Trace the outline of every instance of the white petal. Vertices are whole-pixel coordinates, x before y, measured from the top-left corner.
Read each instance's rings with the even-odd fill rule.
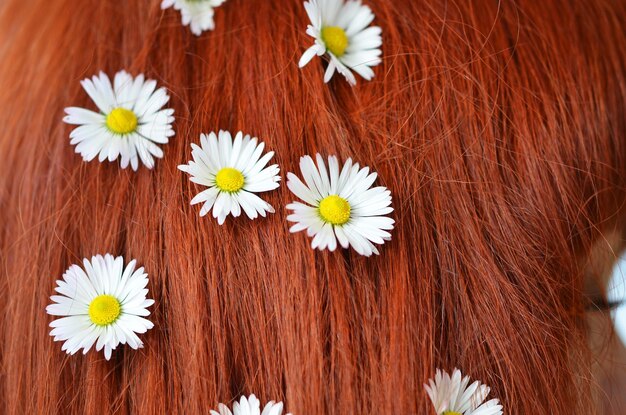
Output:
[[[69,107],[64,110],[68,114],[63,120],[65,123],[79,125],[87,124],[102,125],[105,123],[106,119],[103,114],[94,112],[86,109],[75,107]]]
[[[302,56],[299,61],[298,66],[301,68],[307,65],[315,56],[319,56],[325,53],[325,49],[322,45],[315,44],[307,49]]]

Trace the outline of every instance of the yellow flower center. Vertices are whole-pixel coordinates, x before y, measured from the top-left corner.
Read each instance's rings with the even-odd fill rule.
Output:
[[[120,134],[127,134],[133,132],[136,128],[138,124],[138,120],[136,115],[131,111],[124,108],[119,107],[114,109],[107,115],[106,120],[106,124],[109,129],[115,133]]]
[[[332,26],[322,28],[321,35],[323,41],[327,49],[331,52],[336,56],[339,57],[343,56],[348,46],[348,38],[343,28]]]
[[[325,222],[335,225],[343,225],[349,221],[351,212],[351,206],[346,200],[336,195],[329,195],[320,202],[319,209],[320,215]]]
[[[216,175],[215,180],[217,186],[220,190],[231,193],[237,192],[243,188],[245,180],[243,174],[238,170],[230,167],[226,167],[221,169]]]
[[[117,320],[121,313],[121,306],[119,301],[114,297],[110,295],[99,295],[90,302],[88,313],[90,318],[93,323],[99,326],[106,326],[111,324]]]
[[[445,411],[441,414],[444,415],[464,415],[459,412],[451,411]]]

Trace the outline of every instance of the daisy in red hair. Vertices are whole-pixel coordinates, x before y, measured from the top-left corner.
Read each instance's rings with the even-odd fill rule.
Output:
[[[328,65],[323,81],[328,82],[336,71],[342,74],[351,85],[356,85],[356,79],[352,71],[357,73],[366,80],[371,80],[374,76],[374,72],[371,68],[379,64],[381,60],[382,31],[380,27],[370,25],[375,17],[372,11],[368,6],[362,5],[361,0],[313,0],[303,3],[311,23],[307,29],[307,34],[315,39],[314,45],[307,49],[300,59],[299,66],[303,67],[309,63],[314,56],[328,55]]]

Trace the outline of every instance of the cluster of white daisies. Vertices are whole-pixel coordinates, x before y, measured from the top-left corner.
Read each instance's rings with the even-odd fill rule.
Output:
[[[328,163],[318,154],[315,161],[308,155],[299,160],[302,179],[292,173],[288,173],[287,187],[303,202],[288,203],[287,208],[293,211],[287,218],[293,224],[291,232],[306,231],[312,239],[312,248],[334,251],[339,245],[345,248],[351,247],[361,255],[378,254],[377,246],[390,239],[395,220],[385,216],[393,211],[390,191],[383,186],[372,187],[378,175],[348,159],[341,167],[336,156],[328,156]],[[159,144],[165,144],[174,133],[172,126],[174,110],[162,108],[170,99],[164,87],[157,89],[155,81],[145,79],[143,75],[134,78],[123,70],[115,75],[113,82],[103,73],[83,81],[82,86],[101,112],[75,107],[66,108],[65,123],[79,125],[71,133],[71,142],[86,161],[95,159],[113,161],[121,157],[121,168],[129,166],[136,170],[140,161],[149,168],[154,167],[154,158],[164,156]],[[204,216],[211,212],[221,226],[228,216],[239,217],[243,212],[250,220],[274,212],[274,208],[258,195],[279,188],[280,169],[277,164],[267,166],[275,153],[265,151],[265,144],[254,137],[239,132],[233,137],[227,130],[200,136],[200,145],[192,144],[192,160],[178,168],[190,175],[190,181],[207,188],[191,199],[191,204],[202,204],[199,215]]]
[[[63,341],[62,350],[72,355],[82,349],[84,355],[93,348],[99,351],[104,349],[105,359],[110,360],[113,351],[121,344],[127,344],[135,350],[144,346],[138,335],[146,333],[154,325],[147,318],[150,314],[148,308],[154,304],[154,300],[148,298],[148,277],[143,267],[137,268],[135,259],[125,265],[123,257],[115,257],[107,253],[83,260],[83,266],[72,265],[58,282],[55,290],[58,294],[51,297],[52,303],[46,309],[50,315],[61,317],[50,323],[55,341]],[[438,369],[434,379],[424,386],[437,415],[502,415],[502,407],[496,398],[484,402],[491,389],[477,380],[471,384],[468,376],[462,377],[461,372],[456,368],[451,375]],[[283,410],[282,402],[269,401],[261,413],[260,402],[253,394],[234,403],[232,412],[226,405],[220,403],[217,411],[210,411],[211,415],[281,415]]]
[[[356,80],[353,71],[368,81],[374,77],[373,67],[381,63],[382,28],[370,25],[375,17],[371,9],[359,0],[311,0],[303,3],[310,22],[305,32],[314,39],[314,44],[302,56],[299,62],[301,68],[311,61],[312,57],[327,55],[328,64],[323,81],[328,82],[336,71],[343,75],[351,85],[356,85]],[[162,9],[173,8],[180,11],[183,25],[190,26],[192,33],[198,36],[204,32],[215,28],[214,16],[216,8],[227,0],[163,0],[161,4]]]
[[[148,298],[148,278],[142,267],[137,268],[135,259],[125,265],[123,258],[106,254],[83,260],[83,266],[72,265],[59,281],[46,312],[59,317],[50,324],[54,341],[63,341],[62,350],[73,355],[81,349],[85,355],[92,348],[103,351],[107,361],[120,343],[137,350],[144,345],[137,335],[145,333],[154,326],[147,318],[154,301]],[[379,253],[377,247],[391,238],[394,220],[386,216],[393,211],[390,191],[382,186],[372,187],[378,175],[348,158],[341,166],[336,156],[323,157],[317,153],[315,159],[307,155],[300,159],[300,177],[292,173],[287,173],[287,187],[299,200],[287,205],[292,232],[306,231],[314,249],[334,251],[339,245],[344,248],[351,247],[364,257]],[[112,81],[103,73],[82,81],[82,86],[99,111],[75,107],[66,108],[65,122],[78,126],[70,133],[71,143],[84,160],[114,161],[120,159],[120,167],[137,170],[140,162],[150,169],[163,154],[161,147],[174,135],[174,109],[165,108],[170,98],[166,89],[141,75],[134,77],[120,70]],[[190,181],[206,188],[190,200],[192,205],[201,204],[200,217],[211,213],[221,226],[228,216],[239,217],[243,213],[251,220],[275,211],[259,194],[277,189],[280,183],[280,167],[276,164],[267,166],[275,153],[265,151],[265,144],[256,138],[239,132],[233,137],[227,130],[200,136],[200,145],[192,144],[192,160],[178,168],[190,176]],[[327,83],[337,71],[352,85],[356,84],[355,72],[368,81],[375,76],[372,68],[381,62],[382,29],[370,25],[374,19],[373,11],[358,0],[311,0],[303,3],[310,22],[306,32],[315,42],[301,57],[298,65],[303,68],[316,56],[326,56],[328,62],[324,79]],[[477,381],[469,385],[469,379],[455,369],[452,376],[439,370],[425,387],[438,415],[502,415],[502,407],[496,398],[483,403],[490,389]],[[162,0],[162,9],[173,7],[181,12],[183,25],[189,26],[195,35],[214,28],[215,9],[227,0]],[[283,403],[270,401],[261,412],[260,400],[251,394],[234,403],[232,411],[222,403],[212,415],[282,415]]]
[[[58,282],[55,290],[58,294],[51,297],[53,303],[46,308],[49,315],[60,316],[50,324],[55,341],[63,341],[62,350],[72,355],[82,349],[84,355],[93,348],[99,351],[104,349],[105,359],[110,360],[113,351],[121,344],[127,344],[135,350],[144,346],[137,334],[145,333],[154,326],[147,318],[150,314],[147,308],[154,304],[154,300],[148,298],[148,278],[142,267],[136,268],[136,261],[132,260],[125,266],[123,258],[106,254],[83,260],[83,266],[72,265]],[[452,376],[437,369],[435,379],[424,385],[432,402],[437,415],[502,415],[502,407],[496,398],[484,403],[490,389],[478,381],[469,384],[469,377],[462,377],[461,372],[455,368]],[[269,401],[261,413],[260,402],[253,394],[234,403],[232,412],[226,405],[219,403],[217,411],[210,411],[211,415],[281,415],[283,410],[282,402]]]
[[[113,351],[121,344],[127,344],[135,350],[144,346],[138,335],[145,333],[154,326],[147,318],[150,314],[148,308],[154,304],[154,300],[148,298],[148,277],[143,267],[137,268],[135,259],[125,265],[123,257],[113,257],[110,253],[83,260],[83,267],[72,265],[58,282],[55,290],[58,294],[51,297],[53,303],[47,306],[48,314],[60,317],[50,323],[55,341],[63,341],[62,350],[72,355],[82,349],[84,355],[93,348],[99,351],[104,349],[105,359],[110,360]],[[477,380],[471,384],[468,376],[462,377],[461,372],[456,368],[451,375],[438,369],[434,379],[430,379],[424,386],[437,415],[502,415],[502,407],[497,398],[484,402],[491,389]],[[253,395],[235,403],[232,411],[225,405],[220,403],[217,411],[210,411],[212,415],[276,415],[282,415],[283,403],[271,401],[260,412],[260,401]]]
[[[307,155],[300,160],[302,179],[289,172],[287,186],[300,200],[287,205],[293,212],[286,218],[292,223],[291,232],[306,231],[316,249],[334,251],[338,245],[344,248],[352,247],[359,254],[367,256],[378,253],[377,246],[390,239],[394,221],[386,215],[392,212],[390,191],[383,187],[372,187],[377,175],[349,159],[340,167],[336,156],[328,157],[328,166],[319,154],[314,159]],[[141,75],[134,77],[123,70],[114,75],[113,83],[103,72],[80,82],[99,111],[76,107],[67,107],[64,122],[77,126],[70,134],[70,142],[85,161],[120,160],[121,167],[137,170],[140,162],[150,169],[154,167],[156,158],[163,158],[162,147],[173,135],[174,109],[165,108],[170,98],[165,87],[157,88],[157,83]],[[192,144],[192,160],[178,168],[191,176],[190,180],[207,188],[191,199],[191,204],[202,204],[200,216],[211,214],[222,225],[228,216],[239,217],[243,212],[250,220],[274,212],[274,208],[258,195],[280,187],[279,165],[267,166],[274,152],[264,153],[265,143],[240,132],[233,137],[227,130],[200,136],[200,145]],[[381,28],[370,25],[374,18],[372,11],[359,0],[313,0],[303,3],[311,23],[306,31],[316,42],[302,56],[300,66],[306,65],[314,56],[328,54],[329,60],[325,81],[329,80],[337,69],[352,85],[356,82],[352,70],[369,80],[374,74],[371,67],[380,63]],[[226,0],[162,0],[162,9],[172,7],[181,12],[184,25],[190,25],[192,32],[199,36],[204,30],[213,30],[215,8],[223,4]]]

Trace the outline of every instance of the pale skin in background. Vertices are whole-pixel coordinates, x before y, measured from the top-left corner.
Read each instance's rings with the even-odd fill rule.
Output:
[[[600,392],[598,398],[598,414],[609,415],[618,415],[626,413],[626,347],[614,331],[613,324],[608,311],[602,310],[594,310],[594,306],[590,306],[587,315],[589,334],[589,345],[595,362],[593,368]],[[616,226],[614,230],[605,234],[605,239],[599,240],[590,255],[585,273],[587,295],[592,299],[603,298],[610,277],[617,258],[623,253],[626,246],[626,226]]]

